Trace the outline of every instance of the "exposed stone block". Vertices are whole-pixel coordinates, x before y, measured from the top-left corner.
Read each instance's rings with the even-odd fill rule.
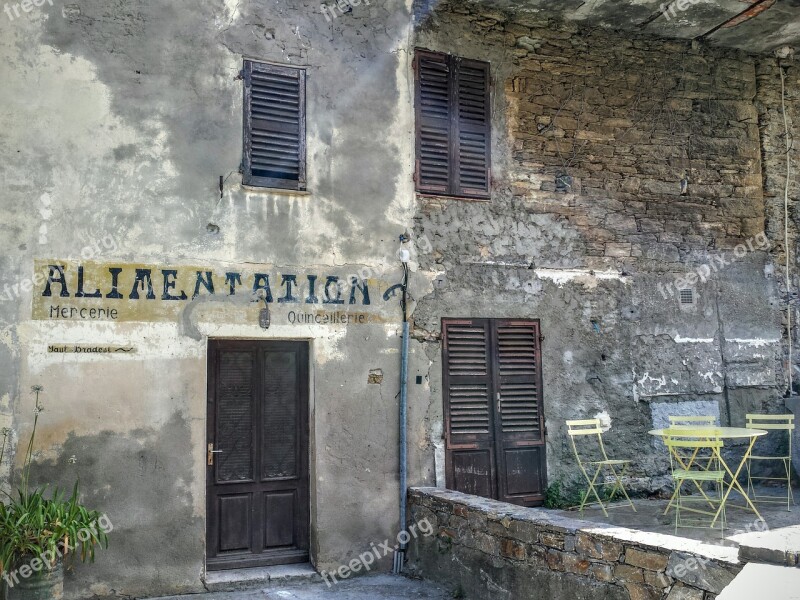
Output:
[[[666,568],[669,560],[669,555],[640,550],[635,548],[627,548],[625,552],[625,563],[634,566],[653,571],[661,571]]]

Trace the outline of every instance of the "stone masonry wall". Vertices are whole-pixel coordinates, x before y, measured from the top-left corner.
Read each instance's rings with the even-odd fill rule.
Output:
[[[786,249],[784,226],[785,217],[784,196],[786,185],[786,130],[788,126],[791,167],[788,190],[789,196],[789,217],[788,222],[789,244],[789,264],[792,288],[796,294],[800,265],[797,245],[800,216],[797,211],[797,202],[800,197],[798,185],[798,174],[800,167],[800,146],[796,141],[800,136],[800,68],[796,61],[765,58],[756,62],[757,92],[755,103],[757,109],[761,136],[763,185],[765,201],[766,232],[773,245],[775,280],[782,296],[786,294]],[[792,317],[793,325],[793,365],[798,364],[797,310],[794,304]],[[794,393],[800,388],[800,371],[795,367],[793,373]],[[787,324],[785,312],[782,317],[782,327],[785,335]],[[781,84],[781,69],[784,74],[783,90]],[[784,103],[786,110],[786,122],[783,113]],[[781,307],[785,311],[785,303],[781,303]],[[785,102],[780,101],[783,93]]]
[[[703,545],[686,539],[607,526],[554,516],[545,511],[516,508],[506,504],[453,492],[428,488],[416,488],[410,494],[410,524],[429,520],[435,535],[413,539],[408,560],[415,574],[451,587],[470,600],[512,600],[535,597],[557,600],[712,600],[741,571],[736,548]]]
[[[746,412],[782,412],[785,382],[780,301],[772,255],[776,232],[767,228],[763,179],[776,176],[776,153],[761,152],[764,130],[774,130],[774,90],[763,97],[770,108],[766,126],[758,103],[761,63],[744,53],[579,27],[528,14],[511,16],[490,6],[457,1],[440,4],[420,18],[416,46],[492,63],[493,185],[490,202],[472,202],[419,195],[415,230],[432,241],[433,251],[420,257],[421,269],[434,273],[434,291],[420,300],[414,313],[414,331],[430,359],[431,390],[436,398],[441,394],[439,337],[442,317],[536,318],[542,320],[544,405],[548,427],[548,469],[551,480],[567,479],[575,472],[564,428],[565,419],[599,417],[607,424],[613,454],[637,457],[632,473],[641,489],[659,489],[667,468],[666,455],[646,432],[665,423],[668,414],[713,414],[725,425],[743,425]],[[681,304],[678,288],[692,288],[692,301]],[[787,83],[795,96],[799,87],[791,76]]]

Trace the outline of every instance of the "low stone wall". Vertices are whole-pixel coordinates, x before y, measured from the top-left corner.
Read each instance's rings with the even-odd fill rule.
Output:
[[[604,525],[557,516],[546,510],[523,508],[437,488],[413,488],[410,492],[410,524],[429,520],[436,534],[412,540],[409,550],[410,571],[414,574],[453,588],[456,597],[468,599],[517,600],[536,598],[552,600],[712,600],[741,570],[736,548],[707,545],[683,538]]]

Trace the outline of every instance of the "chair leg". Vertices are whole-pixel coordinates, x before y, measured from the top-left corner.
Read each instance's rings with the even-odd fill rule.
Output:
[[[593,493],[605,516],[608,517],[608,514],[604,505],[597,492],[595,487],[595,483],[598,477],[602,470],[602,466],[598,466],[593,478],[589,482],[589,486],[584,496],[579,509],[579,512],[583,512],[583,510],[587,502],[590,493]],[[588,481],[588,474],[587,479]]]
[[[628,465],[624,465],[621,470],[618,474],[616,470],[612,465],[611,470],[614,475],[616,482],[614,487],[612,491],[611,499],[613,499],[615,493],[618,487],[622,493],[635,513],[637,512],[635,506],[626,491],[623,484],[622,479],[624,477],[627,466]]]
[[[793,493],[791,485],[791,457],[783,460],[786,472],[787,492],[787,511],[791,512],[792,508],[791,508],[794,503]]]

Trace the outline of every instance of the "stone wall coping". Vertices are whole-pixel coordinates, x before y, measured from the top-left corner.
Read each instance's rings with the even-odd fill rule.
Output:
[[[739,559],[746,562],[752,561],[794,566],[800,562],[800,524],[768,531],[738,534],[729,538],[739,544]]]
[[[411,495],[426,496],[444,501],[463,505],[470,509],[486,513],[489,520],[500,520],[507,518],[514,520],[523,521],[573,534],[581,533],[647,549],[664,553],[676,552],[699,556],[729,565],[740,565],[738,548],[701,543],[693,539],[602,524],[554,514],[547,509],[521,507],[498,501],[433,487],[416,487],[410,489]]]

